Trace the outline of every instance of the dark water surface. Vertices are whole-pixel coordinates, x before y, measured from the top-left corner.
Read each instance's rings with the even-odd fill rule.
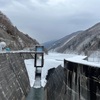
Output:
[[[27,100],[44,100],[44,88],[34,88],[32,87],[26,99]]]

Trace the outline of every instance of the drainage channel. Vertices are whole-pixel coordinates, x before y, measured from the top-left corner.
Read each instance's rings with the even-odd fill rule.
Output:
[[[27,100],[45,100],[44,95],[44,88],[36,88],[32,87],[26,99]]]
[[[41,87],[41,70],[42,69],[38,68],[36,70],[35,80],[34,84],[29,93],[26,99],[27,100],[44,100],[45,99],[44,96],[44,89],[45,88]]]

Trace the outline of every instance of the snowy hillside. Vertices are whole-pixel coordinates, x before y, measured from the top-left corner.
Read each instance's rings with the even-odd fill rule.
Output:
[[[48,49],[53,52],[66,53],[70,53],[68,52],[72,53],[72,52],[74,53],[87,55],[87,52],[92,50],[93,51],[99,50],[100,48],[100,23],[97,24],[90,28],[84,31],[78,32],[78,34],[74,34],[74,33],[69,36],[64,37],[66,38],[60,39],[56,42],[57,43],[52,44],[51,48]]]
[[[50,50],[52,50],[57,51],[55,49],[61,46],[66,43],[66,42],[70,40],[70,38],[71,38],[78,34],[82,32],[83,31],[77,31],[79,32],[75,32],[62,38],[57,40],[50,43],[47,49]],[[47,41],[46,44],[48,43]],[[44,42],[44,44],[45,44],[45,43]]]

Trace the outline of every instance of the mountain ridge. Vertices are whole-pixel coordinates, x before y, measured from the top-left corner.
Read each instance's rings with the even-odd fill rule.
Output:
[[[98,23],[96,24],[95,25],[91,27],[86,30],[79,32],[79,34],[73,35],[75,33],[71,33],[73,34],[69,37],[67,36],[65,37],[69,38],[64,41],[66,42],[61,41],[60,40],[62,39],[59,39],[57,43],[56,42],[56,46],[55,47],[53,46],[48,50],[61,53],[74,52],[80,54],[85,54],[86,56],[88,51],[90,51],[94,50],[92,51],[100,49],[100,23]],[[61,42],[62,45],[57,44],[58,42],[59,44],[59,40]],[[51,44],[53,45],[55,44]]]
[[[11,48],[13,50],[19,50],[27,48],[30,48],[34,46],[35,45],[39,45],[39,42],[36,40],[32,38],[27,34],[25,34],[17,29],[17,27],[13,25],[9,18],[0,11],[0,42],[2,42],[2,41],[6,43],[7,45],[7,47]]]

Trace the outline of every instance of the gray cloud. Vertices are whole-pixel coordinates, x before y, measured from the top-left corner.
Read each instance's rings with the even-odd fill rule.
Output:
[[[0,0],[0,7],[1,11],[5,13],[11,20],[13,24],[17,26],[21,31],[28,34],[34,38],[38,39],[39,42],[43,42],[45,41],[57,39],[62,37],[75,31],[83,30],[88,28],[100,21],[100,16],[99,12],[100,6],[100,1],[98,0],[76,0],[25,0],[19,0],[21,1],[15,0],[9,0],[11,1],[5,0]],[[3,5],[5,6],[2,6]]]
[[[47,0],[37,0],[41,3],[47,3],[49,1]]]

